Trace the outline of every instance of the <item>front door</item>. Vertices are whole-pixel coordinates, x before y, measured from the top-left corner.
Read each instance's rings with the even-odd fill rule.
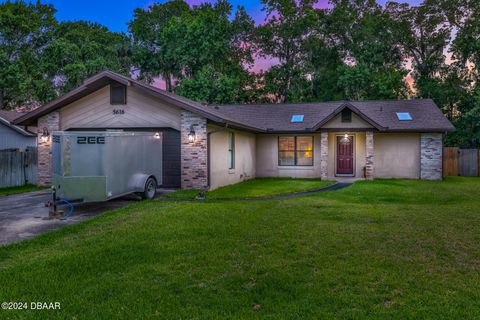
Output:
[[[337,155],[336,160],[337,158],[336,173],[338,175],[353,175],[354,171],[353,170],[354,161],[353,160],[353,141],[354,137],[352,136],[344,137],[346,136],[337,136]]]

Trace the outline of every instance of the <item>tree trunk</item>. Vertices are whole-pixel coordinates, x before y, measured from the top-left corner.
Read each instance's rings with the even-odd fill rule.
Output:
[[[166,85],[166,91],[169,92],[173,92],[172,82],[171,75],[169,74],[165,74],[164,77]]]

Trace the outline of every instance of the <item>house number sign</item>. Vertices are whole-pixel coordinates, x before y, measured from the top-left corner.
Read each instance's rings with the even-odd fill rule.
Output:
[[[113,109],[113,115],[121,115],[125,114],[125,110],[123,109]]]

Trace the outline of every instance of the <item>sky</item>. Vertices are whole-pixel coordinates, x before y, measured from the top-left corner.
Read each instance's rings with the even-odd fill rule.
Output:
[[[57,11],[56,16],[59,21],[70,20],[86,20],[99,23],[105,25],[112,31],[120,31],[127,32],[127,24],[132,18],[133,12],[135,8],[146,8],[155,2],[164,3],[166,0],[89,0],[42,0],[43,3],[53,4]],[[266,14],[262,10],[261,0],[229,0],[235,9],[238,5],[243,5],[257,24],[262,22]],[[216,2],[213,0],[185,0],[192,5],[197,5],[203,2]],[[324,7],[328,4],[328,0],[319,0],[318,7]],[[420,4],[420,0],[407,0],[411,5]],[[379,4],[385,4],[386,0],[379,0]],[[0,0],[1,3],[5,0]]]

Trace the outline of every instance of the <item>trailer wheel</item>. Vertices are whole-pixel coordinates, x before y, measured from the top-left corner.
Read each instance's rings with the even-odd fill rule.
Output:
[[[151,199],[155,198],[157,186],[156,180],[152,177],[148,178],[145,184],[145,189],[143,193],[141,195],[143,199]]]

